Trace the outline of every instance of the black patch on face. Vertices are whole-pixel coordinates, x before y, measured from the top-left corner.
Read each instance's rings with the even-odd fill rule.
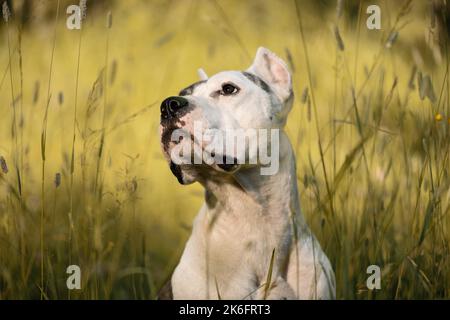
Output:
[[[192,95],[196,87],[206,82],[206,80],[201,80],[203,81],[199,81],[191,85],[184,89],[179,92],[179,96],[183,96]]]
[[[180,184],[184,184],[182,173],[180,166],[175,164],[175,163],[171,161],[170,164],[170,169],[171,171],[177,179]]]
[[[161,124],[163,128],[161,138],[161,143],[165,152],[168,153],[169,148],[171,140],[172,132],[177,129],[180,128],[173,122],[167,122],[163,124],[161,122]]]
[[[172,117],[168,119],[161,118],[160,123],[162,127],[162,131],[161,142],[163,146],[165,152],[168,152],[169,147],[171,140],[171,136],[173,131],[185,125],[185,121],[179,119],[191,111],[194,108],[190,105],[180,109],[176,111],[176,117]]]
[[[267,93],[271,93],[271,90],[269,86],[266,82],[256,75],[253,74],[245,71],[243,71],[242,74],[248,79],[254,83]]]

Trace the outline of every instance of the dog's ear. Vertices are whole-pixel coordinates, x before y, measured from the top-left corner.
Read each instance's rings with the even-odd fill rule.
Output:
[[[277,96],[284,102],[292,95],[292,81],[290,73],[285,62],[275,54],[266,48],[260,46],[258,49],[253,63],[247,71],[258,76],[268,84],[274,91]]]
[[[201,81],[203,81],[208,80],[208,76],[204,70],[203,68],[199,68],[197,71],[199,77]]]

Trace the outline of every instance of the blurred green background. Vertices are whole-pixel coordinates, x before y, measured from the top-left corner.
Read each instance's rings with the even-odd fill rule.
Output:
[[[448,79],[448,7],[445,1],[345,1],[175,0],[87,1],[87,12],[80,31],[66,28],[67,7],[76,1],[7,1],[12,15],[0,23],[0,245],[0,299],[152,299],[175,267],[190,231],[192,221],[202,202],[203,192],[199,185],[180,186],[172,175],[159,149],[159,103],[198,79],[196,71],[200,66],[210,75],[223,70],[243,70],[249,66],[258,46],[266,46],[288,62],[293,74],[296,99],[286,129],[296,151],[302,211],[335,269],[338,299],[425,299],[450,297],[449,206],[450,85]],[[81,266],[83,289],[67,291],[65,270],[71,263]],[[366,268],[374,263],[382,268],[382,289],[371,291],[366,288]],[[377,3],[381,10],[381,30],[368,30],[366,6]],[[108,24],[108,11],[113,19]]]

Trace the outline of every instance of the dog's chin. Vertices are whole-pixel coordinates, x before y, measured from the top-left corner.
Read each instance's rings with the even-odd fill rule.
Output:
[[[193,183],[198,180],[198,176],[196,172],[191,168],[189,168],[193,166],[184,165],[180,165],[176,164],[172,161],[170,161],[170,169],[172,173],[177,179],[180,184],[184,185],[188,185]]]
[[[208,180],[224,180],[228,179],[242,167],[240,165],[232,164],[215,164],[209,165],[205,164],[191,165],[182,164],[182,165],[177,164],[170,160],[169,166],[172,173],[177,179],[180,184],[184,185],[188,185],[198,181],[200,182]]]
[[[177,164],[169,158],[169,167],[172,173],[176,178],[179,183],[183,185],[188,185],[198,181],[201,183],[207,180],[214,180],[219,181],[228,179],[241,168],[241,164],[231,163],[232,164],[227,163],[215,164],[217,163],[208,164],[204,163],[200,164]]]

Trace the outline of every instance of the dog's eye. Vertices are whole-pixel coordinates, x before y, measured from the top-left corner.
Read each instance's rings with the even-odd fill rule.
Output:
[[[227,83],[222,85],[222,89],[220,93],[220,94],[225,96],[232,95],[238,93],[239,90],[240,89],[232,84]]]

